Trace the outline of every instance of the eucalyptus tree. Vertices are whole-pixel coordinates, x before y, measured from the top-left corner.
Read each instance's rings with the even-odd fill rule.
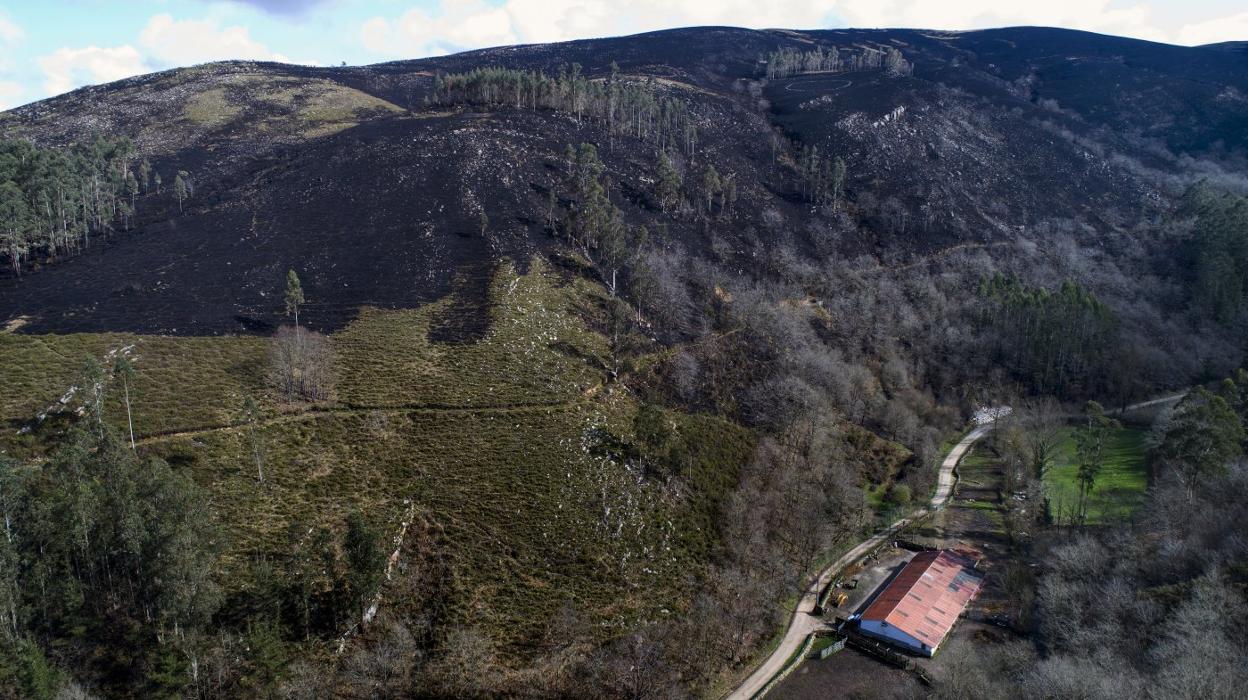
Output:
[[[136,449],[131,402],[131,384],[137,375],[133,364],[124,352],[118,352],[113,368],[113,376],[122,382],[124,402],[126,410],[130,444],[132,450]]]

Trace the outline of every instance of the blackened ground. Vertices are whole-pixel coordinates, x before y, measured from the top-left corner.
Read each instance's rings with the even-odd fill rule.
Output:
[[[60,146],[101,132],[132,137],[161,173],[189,170],[197,190],[183,214],[167,192],[142,198],[136,230],[96,244],[84,255],[15,277],[0,271],[0,322],[28,316],[23,332],[124,330],[181,334],[262,333],[285,321],[280,294],[287,269],[298,270],[309,298],[301,318],[321,330],[340,327],[363,305],[407,307],[445,296],[462,269],[471,277],[506,257],[522,263],[549,248],[547,193],[565,190],[564,146],[587,141],[598,144],[613,184],[612,196],[630,224],[649,226],[653,240],[746,273],[762,269],[781,246],[798,255],[853,259],[864,252],[898,261],[969,242],[1004,241],[1055,222],[1095,244],[1164,208],[1168,194],[1131,164],[1169,175],[1183,167],[1177,152],[1212,153],[1230,168],[1248,141],[1248,60],[1242,51],[1176,47],[1078,32],[1025,28],[958,33],[905,30],[763,31],[709,27],[556,44],[497,48],[438,58],[347,68],[314,68],[243,62],[204,65],[96,86],[3,113],[0,135]],[[431,109],[426,102],[435,72],[498,65],[554,72],[578,62],[592,79],[603,79],[613,61],[629,79],[655,79],[654,88],[687,102],[698,130],[696,154],[678,157],[690,203],[700,201],[699,180],[707,164],[733,179],[739,201],[708,222],[691,212],[659,213],[654,197],[655,145],[556,113],[505,109],[489,114]],[[874,72],[799,76],[759,83],[770,51],[819,47],[855,52],[897,46],[915,66],[913,77]],[[840,225],[802,201],[788,145],[772,146],[777,127],[795,142],[847,160],[850,224]],[[435,330],[450,340],[482,332],[465,290],[453,305],[462,317]],[[836,229],[836,250],[826,249],[827,229]]]
[[[457,273],[449,303],[431,316],[428,338],[431,343],[452,344],[472,343],[482,339],[489,329],[489,292],[497,267],[494,261],[487,260],[464,267]]]
[[[0,317],[28,316],[30,332],[119,330],[180,334],[263,332],[285,321],[282,294],[287,269],[299,272],[307,299],[299,320],[326,331],[348,322],[360,306],[410,307],[447,295],[458,270],[479,270],[504,256],[523,264],[550,239],[534,224],[521,224],[515,215],[530,210],[532,193],[523,177],[513,188],[485,173],[472,177],[478,161],[507,161],[484,125],[479,132],[468,117],[459,117],[459,126],[473,137],[460,141],[441,119],[395,119],[369,123],[287,154],[251,178],[245,171],[204,188],[181,215],[169,211],[169,218],[95,244],[85,254],[22,277],[0,279]],[[477,201],[489,202],[492,225],[482,235]]]

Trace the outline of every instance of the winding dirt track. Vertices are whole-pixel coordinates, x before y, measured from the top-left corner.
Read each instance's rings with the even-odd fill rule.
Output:
[[[785,668],[788,661],[800,648],[808,635],[825,626],[825,620],[813,613],[819,593],[836,574],[908,525],[924,513],[925,509],[918,509],[854,547],[828,566],[808,585],[792,615],[789,625],[780,643],[767,659],[739,686],[726,696],[726,700],[755,700],[759,698],[770,681]],[[991,431],[993,424],[989,422],[976,427],[956,444],[942,462],[938,476],[937,486],[929,507],[933,510],[943,507],[949,500],[956,482],[955,469],[960,461],[975,443]],[[1185,395],[1185,391],[1130,405],[1107,413],[1118,414],[1179,400]]]
[[[907,516],[893,523],[889,527],[855,546],[823,570],[809,585],[802,596],[781,642],[769,657],[735,690],[727,696],[728,700],[750,700],[756,697],[802,645],[809,634],[825,626],[825,620],[813,614],[819,592],[837,573],[905,527],[923,513],[924,509],[917,509]],[[947,502],[955,482],[953,470],[972,445],[990,431],[991,423],[977,427],[965,436],[950,452],[941,464],[937,488],[931,502],[933,508],[939,508]]]
[[[823,85],[802,87],[803,83],[810,83],[815,81],[809,79],[803,80],[793,80],[786,84],[784,90],[792,92],[835,92],[849,87],[853,84],[851,79],[844,78],[835,79],[838,84],[831,86]]]

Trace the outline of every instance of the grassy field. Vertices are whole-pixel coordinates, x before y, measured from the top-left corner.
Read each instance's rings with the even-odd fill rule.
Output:
[[[351,126],[359,119],[372,115],[403,112],[401,108],[391,103],[355,89],[325,80],[307,80],[243,74],[232,76],[224,81],[224,86],[212,88],[192,95],[185,104],[182,117],[197,126],[213,128],[227,125],[249,109],[259,108],[267,112],[256,127],[265,130],[285,131],[302,127],[305,135],[318,135],[317,127],[332,125]]]
[[[957,513],[946,526],[952,531],[961,532],[977,531],[990,535],[1000,534],[1002,526],[1002,510],[998,495],[1001,467],[999,459],[989,450],[977,444],[967,452],[958,465],[958,484],[951,509]]]
[[[471,344],[437,344],[426,338],[430,322],[450,301],[444,300],[413,310],[363,309],[356,321],[331,337],[335,361],[335,405],[359,409],[411,407],[467,408],[560,405],[578,399],[605,381],[601,357],[608,352],[606,339],[585,329],[572,306],[593,291],[581,281],[566,284],[539,264],[523,276],[507,265],[497,273],[490,293],[491,326],[483,339]],[[24,335],[0,333],[0,424],[10,427],[0,439],[0,449],[31,449],[37,436],[17,436],[23,428],[40,428],[39,415],[49,410],[69,416],[82,405],[83,369],[89,357],[107,366],[109,353],[128,349],[138,373],[131,394],[136,434],[140,437],[227,427],[239,421],[244,397],[254,396],[270,416],[299,409],[284,405],[267,387],[265,379],[269,340],[250,336],[174,337],[121,334]],[[118,427],[126,422],[121,387],[115,381],[106,392],[106,415]]]
[[[105,365],[108,353],[128,348],[138,371],[131,393],[136,435],[142,436],[220,425],[236,421],[245,395],[263,396],[268,340],[252,337],[170,337],[107,333],[42,336],[0,334],[0,424],[4,429],[0,449],[23,451],[36,447],[38,435],[17,435],[24,428],[41,428],[38,416],[53,408],[47,423],[58,424],[57,415],[71,415],[83,403],[83,369],[89,357]],[[111,423],[120,426],[126,423],[122,388],[117,384],[106,391],[106,413]]]
[[[1145,438],[1147,430],[1140,427],[1127,426],[1114,431],[1110,437],[1105,465],[1097,479],[1088,507],[1088,523],[1099,523],[1130,517],[1143,501],[1148,484],[1148,476],[1145,461]],[[1078,505],[1079,490],[1076,478],[1078,468],[1075,460],[1074,428],[1068,430],[1060,446],[1053,465],[1046,476],[1045,484],[1054,518],[1063,523],[1069,521]]]
[[[671,433],[662,456],[637,448],[632,425],[639,403],[623,385],[608,383],[602,360],[610,350],[605,337],[588,329],[576,310],[596,307],[597,289],[578,279],[566,280],[536,261],[524,275],[505,265],[495,275],[488,294],[490,326],[474,343],[430,342],[429,326],[453,299],[412,310],[365,309],[350,326],[332,336],[337,379],[333,400],[314,406],[286,406],[265,385],[268,339],[249,337],[158,337],[121,334],[0,335],[0,418],[5,428],[0,447],[13,456],[39,457],[80,407],[82,391],[67,399],[60,416],[40,423],[36,417],[81,382],[83,362],[129,346],[139,373],[132,395],[140,450],[163,457],[206,487],[225,533],[221,572],[228,593],[247,591],[256,560],[281,559],[292,524],[341,528],[346,514],[357,507],[390,538],[410,510],[445,528],[444,553],[453,565],[454,611],[487,631],[499,646],[521,653],[541,636],[546,622],[565,602],[573,601],[604,637],[641,617],[659,616],[687,605],[688,582],[699,575],[715,542],[718,503],[736,483],[738,467],[753,453],[753,433],[722,419],[664,410]],[[265,416],[257,431],[263,448],[265,480],[259,483],[246,430],[238,425],[244,395],[258,398]],[[683,456],[668,470],[684,487],[646,476],[647,464],[665,458],[669,451]],[[126,419],[116,381],[109,386],[106,419],[120,428]]]

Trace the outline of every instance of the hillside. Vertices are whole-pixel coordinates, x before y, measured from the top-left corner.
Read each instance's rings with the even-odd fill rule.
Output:
[[[0,464],[21,533],[0,554],[10,559],[13,640],[0,644],[0,688],[32,689],[36,670],[112,697],[348,696],[663,697],[710,693],[740,677],[784,616],[783,604],[821,560],[932,491],[942,447],[976,407],[1037,395],[1117,404],[1228,372],[1241,364],[1248,318],[1248,56],[1232,47],[1185,48],[1066,30],[1024,27],[961,33],[908,30],[751,30],[704,27],[352,67],[316,68],[249,62],[210,63],[87,88],[0,114],[1,163],[14,203],[0,261]],[[208,516],[171,524],[136,494],[172,494]],[[165,572],[142,576],[123,562],[145,526]],[[55,526],[48,503],[72,510],[72,528]],[[146,579],[177,582],[177,592],[144,589]]]
[[[737,181],[736,202],[722,235],[740,264],[778,228],[791,232],[799,249],[814,245],[791,171],[772,146],[773,124],[797,143],[841,156],[847,163],[846,189],[865,224],[841,245],[843,255],[880,252],[903,257],[959,242],[996,240],[1058,220],[1102,235],[1153,214],[1165,198],[1148,168],[1170,175],[1180,155],[1248,147],[1243,106],[1248,85],[1240,56],[1055,30],[1015,29],[942,35],[907,31],[769,32],[703,28],[547,46],[520,47],[355,68],[312,69],[270,64],[208,64],[86,89],[9,112],[2,133],[54,146],[100,133],[130,137],[158,172],[189,171],[197,189],[187,215],[173,216],[170,197],[154,196],[139,209],[134,233],[19,283],[4,277],[0,316],[29,316],[29,330],[146,330],[195,334],[237,331],[273,321],[271,304],[281,269],[299,261],[317,302],[331,306],[313,322],[339,327],[357,304],[410,306],[445,294],[455,270],[499,254],[522,259],[544,247],[545,194],[561,175],[560,157],[567,143],[608,142],[600,126],[560,112],[428,107],[435,72],[494,66],[555,72],[576,62],[599,80],[613,60],[626,78],[652,82],[659,94],[687,102],[698,137],[689,168],[710,164]],[[661,217],[647,187],[656,167],[652,148],[633,139],[613,139],[603,152],[628,220],[665,228],[692,251],[708,249],[707,234],[698,222]],[[847,52],[900,46],[915,68],[912,76],[890,77],[882,70],[849,71],[837,79],[795,76],[757,87],[759,59],[779,50],[806,50],[817,45],[842,46]],[[493,223],[486,236],[473,236],[482,210]]]

